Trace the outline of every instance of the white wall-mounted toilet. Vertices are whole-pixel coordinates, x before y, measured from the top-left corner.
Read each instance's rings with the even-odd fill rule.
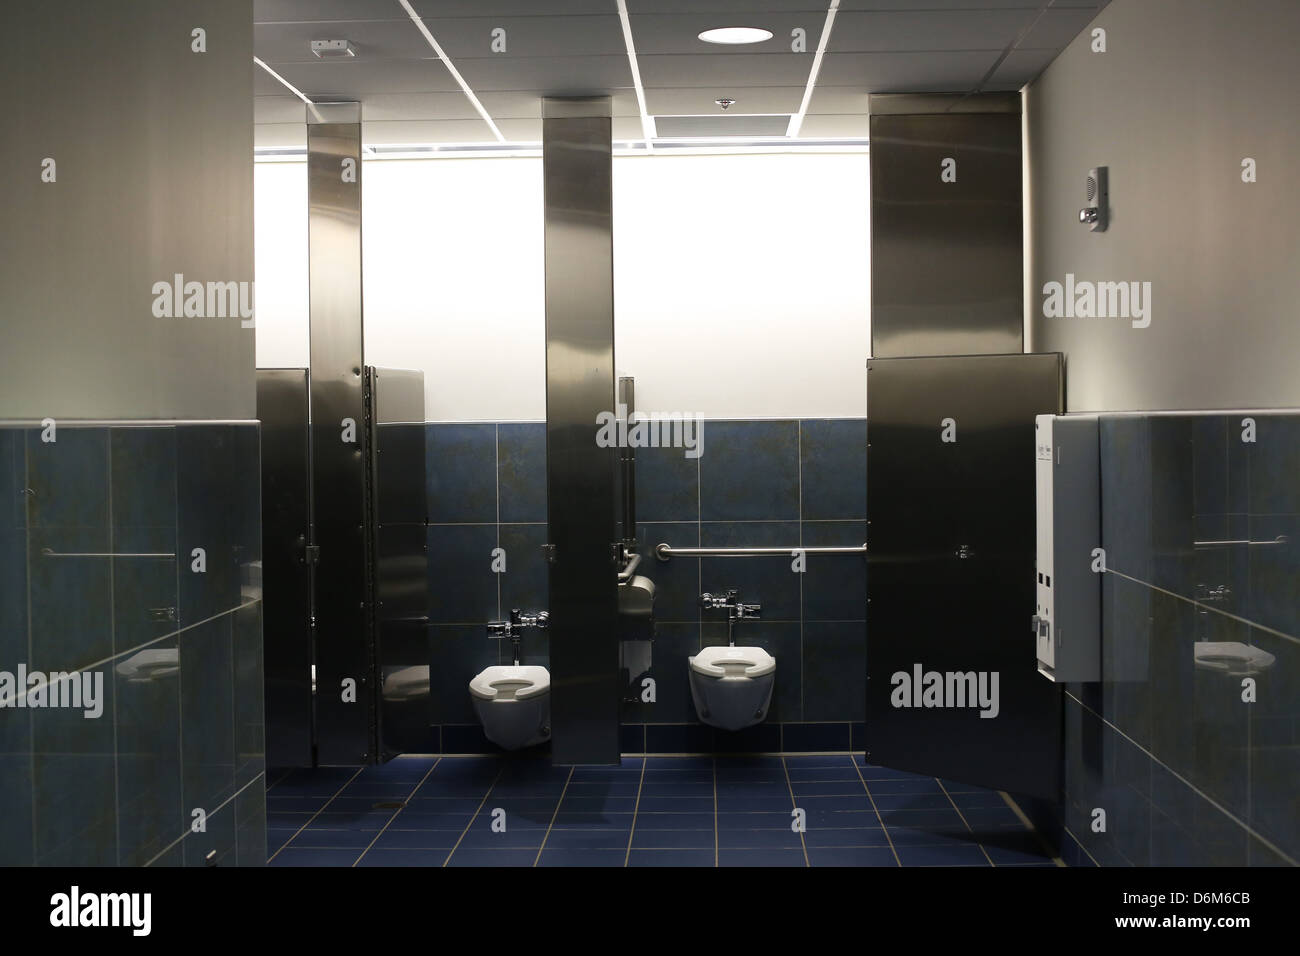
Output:
[[[775,658],[760,647],[712,646],[702,649],[698,654],[689,658],[689,677],[692,697],[699,717],[703,723],[727,730],[737,730],[761,722],[766,716],[773,692],[776,664]]]
[[[488,739],[503,749],[514,750],[545,742],[550,736],[549,672],[544,666],[498,665],[488,667],[472,679],[469,685],[475,710]]]

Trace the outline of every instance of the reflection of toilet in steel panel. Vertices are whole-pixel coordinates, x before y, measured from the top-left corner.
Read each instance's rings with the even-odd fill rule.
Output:
[[[1194,643],[1194,666],[1200,669],[1216,671],[1235,676],[1244,676],[1256,674],[1270,667],[1275,662],[1275,656],[1266,651],[1240,642],[1221,642],[1201,641]]]

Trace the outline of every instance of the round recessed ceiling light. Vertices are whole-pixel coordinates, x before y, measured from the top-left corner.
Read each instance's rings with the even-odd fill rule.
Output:
[[[748,27],[726,27],[703,31],[698,35],[699,39],[705,42],[720,44],[747,44],[763,42],[772,38],[772,32],[764,29]]]

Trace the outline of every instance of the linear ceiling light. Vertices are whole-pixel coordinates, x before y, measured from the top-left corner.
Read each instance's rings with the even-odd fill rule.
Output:
[[[482,118],[487,124],[499,142],[507,141],[487,111],[426,26],[407,0],[398,0],[431,47],[444,64]]]
[[[260,67],[302,101],[312,113],[317,121],[321,121],[321,117],[314,104],[311,100],[258,57],[254,55],[253,60],[256,65]]]
[[[811,99],[824,54],[830,38],[834,21],[840,0],[831,0],[827,13],[817,49],[813,61],[802,101],[798,112],[791,116],[786,135],[790,137],[798,136]]]
[[[653,149],[652,142],[657,137],[657,129],[653,118],[648,113],[645,96],[631,30],[626,0],[616,0],[639,109],[643,133],[648,149]]]

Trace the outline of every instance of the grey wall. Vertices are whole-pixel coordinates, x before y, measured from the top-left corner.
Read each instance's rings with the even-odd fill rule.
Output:
[[[0,138],[0,203],[7,225],[0,233],[0,315],[4,319],[0,357],[0,417],[159,418],[252,418],[255,410],[253,367],[254,330],[241,328],[239,318],[155,318],[152,285],[178,273],[197,281],[252,281],[252,0],[132,1],[71,0],[60,4],[7,4],[6,31],[13,40],[0,63],[0,87],[6,91],[5,135]],[[191,29],[205,28],[207,53],[191,53]],[[42,160],[49,156],[57,162],[57,182],[41,182]]]
[[[1300,167],[1300,60],[1295,57],[1294,38],[1300,31],[1300,6],[1292,0],[1114,0],[1027,91],[1031,213],[1031,295],[1027,302],[1031,349],[1067,353],[1068,409],[1133,410],[1300,405],[1300,377],[1295,374],[1300,334],[1300,191],[1295,187]],[[1063,281],[1067,272],[1088,280],[1135,280],[1152,282],[1153,313],[1150,327],[1139,330],[1123,319],[1043,318],[1041,289],[1048,280]],[[1112,222],[1107,233],[1092,233],[1077,221],[1088,167],[1107,164],[1110,170]],[[1089,49],[1092,27],[1106,28],[1108,51],[1097,55]],[[1258,182],[1243,184],[1241,162],[1247,156],[1258,161]]]

